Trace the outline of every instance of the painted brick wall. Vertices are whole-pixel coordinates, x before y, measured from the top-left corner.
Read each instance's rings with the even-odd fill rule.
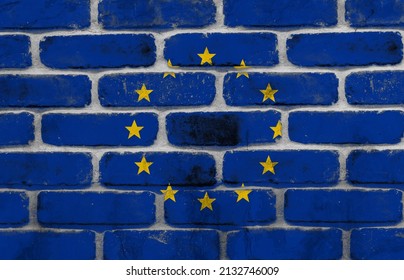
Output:
[[[0,259],[404,259],[403,191],[404,187],[404,73],[403,52],[404,0],[189,0],[75,0],[36,0],[0,0]]]

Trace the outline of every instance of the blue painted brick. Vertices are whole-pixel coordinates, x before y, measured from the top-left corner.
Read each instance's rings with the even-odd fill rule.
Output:
[[[224,82],[224,91],[223,95],[227,105],[234,106],[249,106],[260,105],[264,106],[289,105],[331,105],[338,101],[338,80],[334,74],[330,73],[295,73],[291,74],[287,73],[249,73],[249,79],[242,77],[237,78],[237,74],[233,73],[225,75]],[[278,90],[274,97],[275,103],[270,98],[263,102],[263,94],[259,91],[265,89],[269,83],[273,89]]]
[[[43,116],[42,121],[42,138],[45,143],[60,146],[147,146],[152,145],[157,136],[158,126],[157,115],[150,113],[139,113],[137,114],[48,114]],[[130,134],[126,127],[131,127],[135,120],[138,127],[144,127],[139,131],[140,139],[135,134],[129,138]]]
[[[254,190],[248,194],[249,202],[244,199],[237,202],[238,196],[235,191],[224,191],[208,191],[208,196],[216,200],[211,203],[213,211],[207,208],[201,209],[201,202],[197,199],[203,199],[206,192],[202,191],[182,191],[175,194],[176,203],[171,200],[166,200],[164,205],[165,213],[165,218],[168,223],[175,226],[185,226],[192,227],[197,224],[200,227],[217,227],[225,229],[240,226],[265,225],[274,222],[276,218],[276,212],[275,208],[276,198],[272,191],[260,190]]]
[[[90,228],[96,230],[102,230],[110,228],[114,228],[147,226],[155,223],[155,195],[150,192],[125,192],[117,193],[105,192],[41,192],[38,197],[38,220],[40,224],[49,227],[72,228]]]
[[[210,186],[216,184],[216,173],[215,162],[212,156],[205,153],[175,153],[150,152],[146,153],[126,153],[122,154],[114,153],[106,153],[102,158],[100,162],[101,183],[108,187],[159,186],[166,186],[170,183],[177,186]],[[135,162],[141,162],[143,156],[149,162],[154,162],[149,167],[150,175],[143,171],[138,175],[139,169]]]
[[[328,226],[348,228],[363,226],[373,226],[383,224],[394,224],[402,221],[402,193],[396,190],[382,191],[363,191],[353,190],[349,191],[343,190],[287,190],[285,194],[285,206],[284,210],[285,220],[290,223],[294,224],[314,226]]]
[[[34,140],[34,124],[33,126],[34,117],[32,114],[26,113],[21,113],[17,114],[0,114],[0,131],[3,131],[0,135],[0,146],[5,145],[5,146],[14,145],[22,145],[29,144],[30,141]]]
[[[274,133],[270,128],[276,126],[281,116],[279,112],[273,111],[264,112],[256,111],[254,112],[217,112],[177,113],[172,113],[167,116],[166,123],[166,128],[169,142],[175,145],[184,146],[188,145],[207,146],[246,146],[255,143],[268,143],[275,142]]]
[[[137,231],[133,230],[131,231],[120,231],[106,232],[104,239],[104,259],[121,260],[180,260],[219,259],[220,251],[220,244],[218,232],[211,230],[189,230],[185,231],[179,230],[147,230]]]
[[[374,228],[372,229],[367,229],[353,230],[351,234],[350,250],[352,259],[369,260],[404,260],[404,229],[378,229]]]
[[[5,260],[90,260],[95,259],[95,233],[85,231],[75,232],[63,232],[41,231],[4,231],[0,233],[0,259]]]
[[[254,151],[226,152],[223,165],[223,179],[225,183],[231,185],[244,183],[275,187],[302,186],[327,186],[337,184],[339,177],[339,170],[338,153],[333,151],[300,151],[284,150],[282,151]],[[279,162],[274,168],[275,175],[269,171],[263,174],[264,168],[259,162],[266,162],[268,155],[272,162]]]
[[[337,25],[337,5],[336,0],[295,0],[291,1],[279,0],[267,1],[269,0],[251,0],[247,1],[239,0],[224,0],[225,25],[233,27],[237,26],[254,27],[300,27],[307,26],[320,27]]]
[[[81,188],[89,186],[92,180],[92,167],[90,154],[78,153],[0,153],[0,183],[0,187],[13,188],[42,189],[57,188]]]
[[[175,78],[171,76],[163,77],[164,73],[148,73],[142,74],[110,75],[102,77],[99,82],[99,97],[101,105],[107,107],[142,107],[165,106],[191,106],[210,105],[215,97],[215,75],[204,73],[176,73]],[[144,84],[148,90],[153,90],[149,96],[150,101],[143,99],[139,100],[139,95],[135,91],[141,89]]]
[[[248,66],[272,66],[278,63],[277,40],[276,35],[269,33],[211,33],[207,34],[195,33],[191,34],[187,34],[178,34],[166,39],[166,43],[164,55],[167,60],[170,59],[172,63],[178,66],[201,66],[201,58],[197,55],[204,53],[205,48],[208,48],[209,52],[216,55],[212,58],[212,66],[238,66],[243,59]],[[202,67],[210,66],[207,62]]]
[[[346,111],[344,112],[292,112],[289,116],[289,136],[292,141],[308,144],[308,143],[323,144],[331,143],[338,144],[392,144],[400,142],[404,131],[404,113],[399,111],[361,111],[350,112]]]
[[[294,65],[311,67],[316,66],[326,67],[345,66],[356,66],[379,65],[397,64],[401,62],[403,55],[403,45],[400,33],[394,32],[357,32],[353,33],[333,33],[311,34],[296,34],[287,40],[287,54],[289,59]]]
[[[29,219],[29,209],[28,211],[29,203],[29,199],[24,192],[0,192],[0,227],[19,227],[24,225],[28,223]]]
[[[0,36],[0,68],[26,68],[31,66],[32,64],[30,49],[30,40],[28,36],[22,35],[7,35],[3,36]]]
[[[291,229],[249,230],[244,230],[233,232],[228,235],[227,246],[227,254],[230,259],[246,260],[267,260],[271,259],[278,260],[319,260],[340,259],[342,256],[342,234],[340,230],[334,229],[299,230],[295,229]]]
[[[87,76],[81,75],[68,76],[66,75],[0,75],[0,107],[83,107],[90,104],[91,98],[91,82]]]
[[[347,0],[345,6],[346,11],[345,16],[346,20],[354,27],[372,27],[370,26],[389,27],[404,26],[404,2],[401,0],[367,0],[365,4],[362,0]]]
[[[349,155],[347,161],[347,180],[353,184],[362,185],[368,187],[392,187],[404,189],[404,174],[403,170],[404,162],[404,150],[373,151],[365,151],[355,150]]]
[[[201,27],[214,23],[215,21],[216,8],[212,0],[195,0],[191,1],[173,0],[167,0],[163,1],[155,0],[150,1],[138,0],[129,1],[125,0],[102,0],[99,5],[99,14],[98,19],[105,29],[127,29],[150,28],[158,28]]]
[[[35,4],[33,4],[32,0],[21,0],[17,1],[9,0],[1,0],[0,21],[0,29],[7,29],[76,29],[88,27],[90,24],[90,0],[77,0],[73,1],[67,0],[55,0],[51,1],[45,0],[35,0]]]
[[[348,103],[355,105],[363,105],[361,104],[375,105],[404,104],[404,95],[402,94],[404,86],[404,71],[380,71],[376,72],[366,72],[352,73],[347,76],[345,86],[346,96]]]
[[[42,63],[51,68],[68,69],[115,68],[149,66],[154,64],[156,58],[154,40],[153,36],[144,34],[124,34],[108,35],[86,35],[45,37],[40,43],[40,55]]]

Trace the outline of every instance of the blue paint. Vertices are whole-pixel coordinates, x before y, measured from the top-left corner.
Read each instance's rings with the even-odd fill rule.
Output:
[[[107,107],[142,107],[165,106],[192,106],[211,105],[216,93],[215,84],[215,76],[207,73],[176,73],[176,78],[169,76],[163,78],[163,73],[150,73],[144,74],[108,75],[101,78],[99,82],[99,97],[101,105]],[[154,91],[149,95],[150,102],[145,99],[138,101],[139,96],[135,91],[141,89],[144,83],[146,88]]]
[[[352,73],[347,76],[345,84],[346,97],[349,104],[358,105],[377,105],[404,104],[404,96],[403,92],[404,84],[404,71],[380,71],[376,72],[364,72]]]
[[[8,188],[43,189],[56,189],[61,188],[66,189],[87,187],[91,184],[92,178],[92,167],[90,154],[78,153],[0,153],[0,182],[0,186]]]
[[[347,161],[347,180],[353,184],[358,185],[362,185],[366,187],[375,187],[382,188],[384,187],[393,188],[391,187],[404,189],[404,174],[403,170],[404,162],[404,151],[400,150],[370,151],[355,150],[349,155]]]
[[[287,54],[289,61],[296,65],[309,67],[318,66],[322,67],[355,66],[380,65],[397,64],[401,62],[403,55],[403,48],[402,39],[400,33],[394,32],[357,32],[353,33],[332,33],[310,34],[296,34],[287,40]]]
[[[81,75],[0,75],[0,107],[84,107],[90,104],[91,100],[91,82],[87,76]]]
[[[166,29],[167,28],[189,28],[202,27],[211,24],[215,22],[216,7],[212,0],[195,0],[191,1],[173,0],[167,0],[163,1],[157,0],[146,1],[142,0],[134,0],[130,1],[124,0],[102,0],[98,6],[99,12],[98,19],[105,29],[133,29],[156,28]]]
[[[17,114],[0,114],[0,146],[22,145],[26,145],[30,142],[34,140],[34,124],[33,126],[34,119],[34,115],[27,113],[21,113]]]
[[[319,226],[329,226],[347,228],[352,228],[365,226],[389,225],[399,223],[402,219],[402,193],[396,190],[382,191],[364,191],[352,190],[348,191],[342,190],[287,190],[285,194],[285,206],[284,210],[285,220],[289,223],[298,225]]]
[[[350,253],[352,259],[369,260],[404,260],[404,229],[374,229],[367,229],[353,230],[351,234]]]
[[[289,136],[292,141],[308,144],[308,143],[323,144],[333,143],[336,144],[394,144],[400,142],[404,131],[404,113],[400,111],[384,111],[380,112],[376,111],[363,111],[347,112],[292,112],[289,116]]]
[[[241,260],[310,260],[323,260],[340,259],[342,256],[342,232],[337,229],[328,229],[304,230],[290,229],[250,230],[246,229],[228,234],[227,253],[230,259]]]
[[[345,17],[352,27],[370,27],[374,26],[383,27],[400,27],[404,26],[404,2],[401,0],[367,0],[366,2],[359,0],[346,0],[345,7],[346,10]]]
[[[29,199],[24,192],[0,192],[0,227],[19,227],[23,226],[29,222],[29,209],[28,211],[29,203]]]
[[[224,157],[223,172],[223,180],[225,184],[235,185],[239,185],[243,183],[253,185],[276,187],[305,186],[311,187],[335,185],[338,181],[339,177],[339,170],[338,153],[331,151],[294,151],[290,150],[276,151],[256,151],[226,152]],[[259,162],[265,162],[269,155],[272,161],[279,163],[274,167],[275,174],[268,172],[263,174],[263,167]]]
[[[85,69],[133,67],[148,66],[153,65],[156,59],[155,50],[154,39],[152,35],[140,34],[127,34],[109,35],[105,34],[103,35],[87,35],[65,36],[56,36],[46,37],[40,43],[40,55],[42,63],[51,68],[68,69]]]
[[[144,186],[160,186],[165,188],[170,183],[174,186],[213,186],[216,182],[215,176],[216,172],[215,161],[211,155],[204,153],[181,153],[173,152],[169,153],[155,152],[148,152],[146,153],[126,153],[122,154],[114,153],[106,153],[102,158],[100,162],[100,182],[107,187],[119,187],[123,188]],[[147,162],[154,162],[149,168],[151,175],[143,172],[138,175],[138,167],[134,162],[140,162],[145,155]]]
[[[184,146],[190,145],[207,146],[246,146],[257,143],[271,143],[276,141],[273,139],[274,131],[269,127],[275,127],[280,119],[280,112],[272,111],[262,112],[256,111],[254,112],[228,112],[200,113],[172,113],[167,116],[166,123],[166,128],[169,142],[175,145]]]
[[[157,115],[152,113],[140,113],[136,114],[47,114],[42,117],[42,138],[45,143],[60,146],[148,146],[153,144],[157,134],[158,128],[158,124]],[[141,138],[134,136],[128,139],[129,131],[125,128],[132,125],[133,121],[136,121],[137,126],[141,126],[144,128],[139,132]]]
[[[245,201],[244,199],[237,202],[238,195],[233,191],[208,191],[209,197],[216,199],[212,204],[213,211],[207,208],[200,210],[202,204],[197,200],[204,197],[206,191],[180,191],[175,196],[176,202],[169,200],[165,201],[164,207],[165,211],[165,220],[170,224],[174,226],[184,227],[194,227],[195,224],[199,227],[217,227],[224,230],[233,228],[237,226],[267,225],[275,221],[276,217],[276,208],[275,210],[276,197],[272,191],[262,190],[253,190],[249,195],[250,202]]]
[[[237,73],[226,74],[224,81],[224,90],[223,94],[227,105],[234,106],[256,106],[299,105],[331,105],[337,102],[338,98],[338,80],[334,74],[330,73],[295,73],[291,74],[287,73],[250,73],[248,79],[243,76],[237,78]],[[272,88],[279,91],[275,95],[275,102],[269,99],[263,102],[263,94],[259,91],[266,89],[268,82]]]
[[[95,234],[87,231],[75,232],[63,232],[41,231],[4,231],[0,233],[0,259],[5,260],[95,260]]]
[[[87,228],[97,230],[103,230],[113,228],[125,228],[147,226],[155,222],[155,195],[149,192],[116,193],[115,192],[41,192],[38,197],[38,220],[41,225],[48,227],[73,228]]]
[[[266,0],[224,0],[225,25],[233,27],[239,26],[252,27],[314,27],[319,27],[332,26],[337,24],[337,0],[274,0],[270,1]]]
[[[31,66],[32,64],[30,49],[30,40],[28,36],[22,35],[7,35],[3,36],[0,36],[0,68],[26,68]]]
[[[174,65],[185,66],[212,67],[208,64],[201,65],[201,58],[197,55],[204,53],[206,46],[211,54],[217,54],[212,58],[213,66],[239,66],[243,58],[245,63],[250,66],[272,66],[278,63],[277,40],[276,35],[269,33],[211,33],[207,34],[195,33],[189,34],[178,34],[166,39],[165,44],[164,56],[166,60],[170,59]]]
[[[90,0],[77,0],[73,1],[69,0],[36,0],[34,5],[32,0],[20,0],[16,1],[10,0],[1,0],[0,21],[0,29],[76,29],[88,27],[90,26]]]
[[[189,230],[185,231],[179,230],[147,230],[137,231],[134,230],[130,231],[122,231],[106,232],[104,239],[104,259],[111,260],[179,260],[206,260],[219,259],[220,253],[220,244],[218,232],[211,230]]]

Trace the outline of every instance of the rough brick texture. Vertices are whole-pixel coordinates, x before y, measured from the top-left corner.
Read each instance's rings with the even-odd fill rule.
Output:
[[[404,0],[13,0],[0,0],[0,172],[0,259],[109,259],[113,260],[172,259],[265,259],[404,259],[402,194],[404,190],[404,93],[403,48]]]

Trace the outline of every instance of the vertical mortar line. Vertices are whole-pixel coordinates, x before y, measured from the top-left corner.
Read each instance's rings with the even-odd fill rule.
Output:
[[[31,143],[30,144],[29,148],[35,149],[36,148],[43,145],[42,132],[42,116],[44,116],[40,113],[34,113],[34,141]]]
[[[91,190],[100,190],[104,189],[100,186],[100,160],[102,156],[103,155],[97,152],[91,152],[91,156],[92,158],[91,160],[93,168],[92,177],[93,175],[91,186]]]
[[[40,57],[40,41],[46,36],[39,34],[31,34],[29,35],[30,39],[30,49],[32,60],[32,64],[31,68],[35,69],[34,72],[36,72],[35,70],[39,69],[44,68],[44,67],[41,62]]]
[[[106,232],[100,232],[102,233],[96,232],[95,235],[95,243],[96,253],[95,251],[96,258],[94,259],[99,260],[103,260],[103,251],[104,245],[103,247],[104,239],[104,233]]]
[[[104,74],[101,73],[97,74],[93,74],[90,73],[85,75],[90,79],[91,83],[91,102],[90,104],[86,109],[96,112],[97,112],[103,108],[100,103],[98,92],[99,81],[100,79]]]
[[[275,225],[278,226],[285,226],[286,223],[284,214],[285,200],[285,194],[287,189],[272,189],[272,190],[276,196],[276,202],[275,206],[276,210],[276,216]]]
[[[281,113],[282,132],[282,136],[279,142],[282,145],[286,145],[291,142],[290,138],[289,137],[289,133],[288,129],[289,125],[289,111],[280,111]]]
[[[229,259],[227,253],[227,240],[228,232],[220,231],[219,232],[220,250],[220,254],[219,258],[222,260],[227,260]]]
[[[31,229],[39,229],[40,227],[37,216],[38,197],[39,191],[26,191],[26,193],[29,199],[29,223],[27,226]]]
[[[345,260],[349,260],[350,258],[350,246],[351,230],[345,231],[347,230],[343,230],[342,233],[342,259]]]
[[[335,105],[340,108],[343,109],[345,109],[351,105],[347,101],[345,89],[346,78],[350,73],[354,73],[354,71],[342,71],[344,72],[339,72],[335,73],[338,79],[338,100],[336,104]]]
[[[214,2],[216,6],[216,22],[215,27],[212,27],[215,29],[219,27],[219,28],[224,26],[224,15],[223,4],[223,0],[214,0]]]
[[[91,0],[90,7],[90,30],[93,31],[97,32],[98,31],[102,31],[102,26],[99,24],[98,19],[98,8],[99,0]]]
[[[347,27],[349,26],[345,19],[345,11],[346,13],[345,4],[345,0],[337,0],[337,18],[338,20],[337,27]]]
[[[165,221],[164,216],[165,218],[164,201],[164,195],[159,191],[157,192],[156,193],[155,205],[156,209],[156,220],[154,226],[159,227],[165,225]],[[163,186],[161,189],[165,189]],[[173,187],[174,190],[177,188]]]
[[[341,148],[343,149],[338,149],[339,159],[340,169],[339,180],[339,184],[344,184],[340,187],[347,188],[349,188],[349,185],[347,183],[347,166],[346,164],[347,158],[349,155],[351,151],[351,149],[347,148]]]
[[[279,62],[275,67],[278,67],[283,68],[288,66],[293,67],[294,65],[290,62],[289,62],[287,54],[287,40],[293,33],[294,35],[293,31],[289,32],[274,32],[277,36],[277,48],[278,52]]]

